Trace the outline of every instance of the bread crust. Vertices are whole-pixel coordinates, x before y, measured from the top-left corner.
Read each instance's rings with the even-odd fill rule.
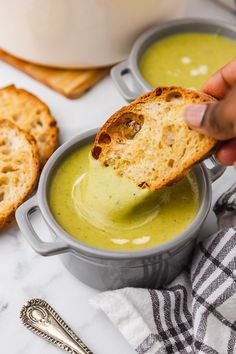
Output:
[[[13,84],[0,89],[0,118],[8,119],[21,128],[29,132],[36,140],[39,150],[41,169],[48,159],[55,150],[58,144],[58,128],[56,124],[56,121],[51,114],[47,105],[34,95],[23,89],[17,88]]]
[[[102,127],[96,136],[94,146],[92,150],[93,157],[100,160],[105,165],[111,165],[116,170],[118,174],[126,176],[142,188],[147,188],[151,190],[155,190],[174,183],[184,176],[191,168],[195,164],[204,159],[214,147],[218,141],[210,137],[203,136],[187,127],[186,123],[179,118],[176,122],[171,123],[171,115],[180,114],[179,112],[187,105],[193,103],[200,103],[215,102],[216,99],[204,93],[189,89],[174,87],[159,87],[152,91],[138,98],[130,104],[120,109],[109,118]],[[151,122],[146,124],[145,129],[149,123],[150,134],[147,134],[147,140],[142,142],[143,155],[140,157],[140,161],[144,161],[147,157],[145,151],[149,139],[156,139],[152,135],[152,131],[158,128],[159,121],[157,115],[158,109],[166,111],[167,120],[169,125],[177,124],[179,129],[181,129],[192,138],[199,141],[191,157],[179,162],[179,166],[175,166],[175,170],[170,173],[169,176],[158,176],[148,180],[146,171],[139,169],[140,176],[135,175],[135,171],[131,169],[137,161],[131,159],[132,157],[124,157],[125,152],[128,148],[132,153],[136,153],[137,146],[140,148],[135,142],[140,135],[146,121]],[[153,145],[153,155],[149,162],[153,164],[154,174],[158,172],[158,159],[155,153],[155,148]],[[175,155],[175,146],[172,147],[163,147],[171,154]],[[132,124],[132,127],[127,128],[127,124]],[[160,130],[164,128],[162,120],[162,126],[160,126]],[[181,145],[181,141],[175,144]],[[134,145],[133,151],[132,144]]]
[[[0,165],[0,229],[2,229],[5,225],[11,221],[18,206],[22,204],[27,197],[33,191],[38,179],[40,166],[38,148],[35,139],[27,132],[21,129],[17,125],[6,119],[0,119],[0,154],[1,158]]]

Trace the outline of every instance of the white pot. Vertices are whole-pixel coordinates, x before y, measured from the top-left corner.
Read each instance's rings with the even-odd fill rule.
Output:
[[[187,0],[69,0],[0,0],[0,47],[19,58],[45,65],[61,67],[89,67],[110,65],[127,58],[132,45],[137,36],[149,27],[162,21],[178,17],[182,14]]]

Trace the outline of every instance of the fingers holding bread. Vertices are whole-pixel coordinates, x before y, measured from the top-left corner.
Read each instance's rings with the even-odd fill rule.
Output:
[[[92,152],[93,157],[100,160],[106,166],[111,166],[116,170],[119,175],[123,175],[127,177],[140,187],[152,190],[159,189],[178,180],[189,170],[191,166],[204,158],[215,145],[216,141],[214,138],[208,137],[190,129],[185,122],[183,118],[183,112],[186,106],[192,103],[211,102],[216,100],[208,95],[198,91],[177,87],[160,87],[146,94],[120,110],[110,117],[97,134],[94,146]]]
[[[28,133],[20,128],[15,124],[8,120],[4,119],[0,119],[0,229],[2,229],[12,218],[16,209],[27,197],[33,190],[38,180],[40,162],[39,161],[38,147],[33,137]]]

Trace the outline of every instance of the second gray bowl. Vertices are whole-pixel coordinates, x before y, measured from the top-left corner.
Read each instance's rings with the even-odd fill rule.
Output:
[[[139,69],[139,61],[143,53],[154,43],[161,39],[170,35],[187,32],[196,32],[218,34],[231,39],[236,40],[236,26],[223,22],[219,22],[218,20],[204,19],[184,19],[168,22],[150,29],[145,32],[137,39],[132,48],[129,59],[113,67],[111,71],[111,75],[114,82],[121,94],[128,102],[149,91],[153,88],[143,77]],[[132,78],[132,89],[127,85],[125,77],[129,73]]]

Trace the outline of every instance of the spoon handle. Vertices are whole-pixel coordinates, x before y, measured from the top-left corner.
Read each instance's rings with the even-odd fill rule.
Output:
[[[29,329],[35,333],[68,352],[71,354],[93,354],[85,344],[78,337],[69,327],[57,313],[46,301],[39,299],[30,299],[22,308],[20,314],[20,318],[25,326]]]

